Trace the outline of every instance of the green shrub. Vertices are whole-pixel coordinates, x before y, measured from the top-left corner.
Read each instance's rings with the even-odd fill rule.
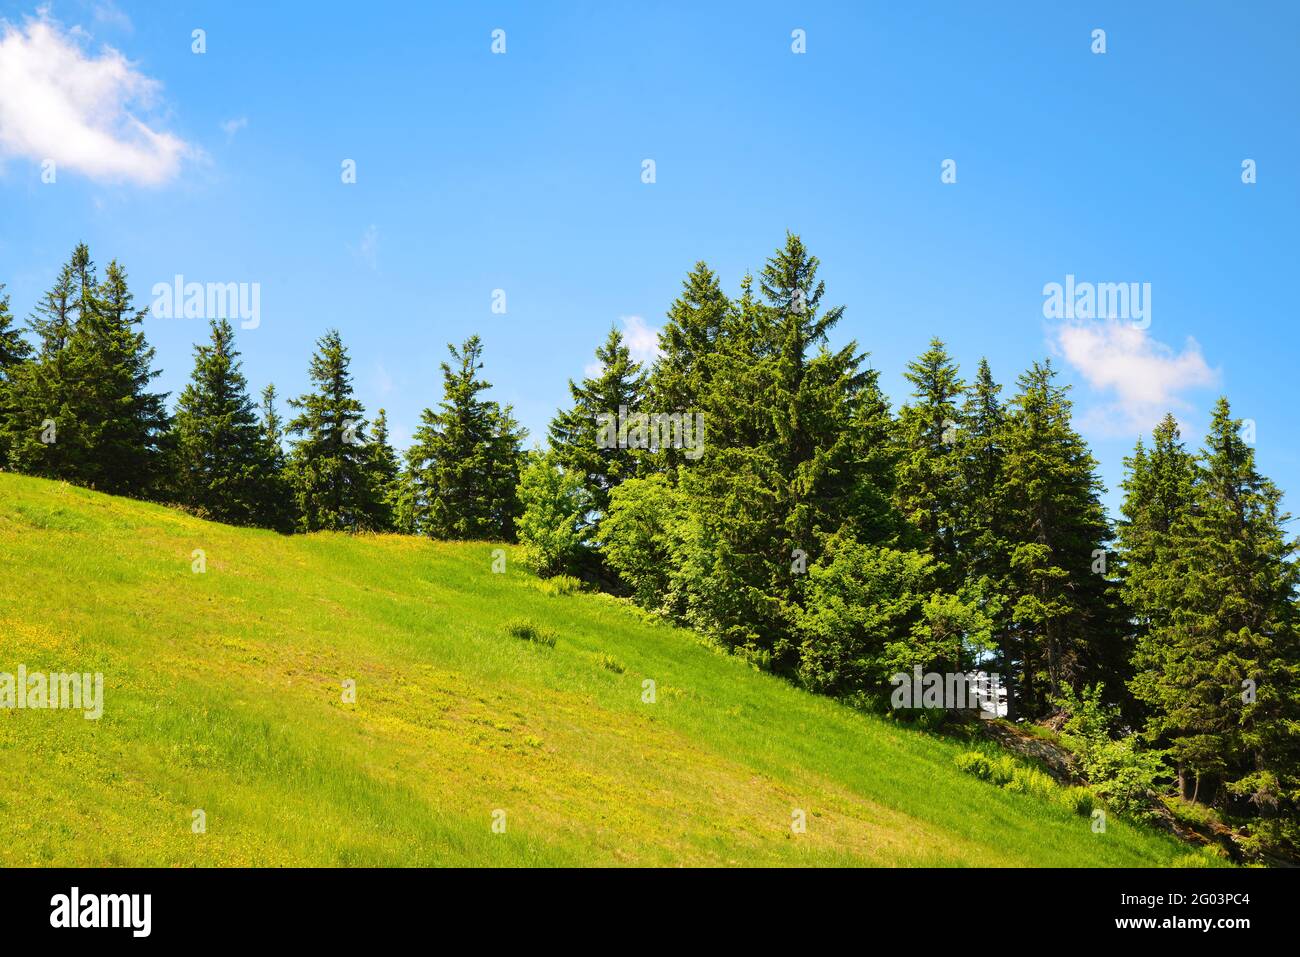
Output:
[[[1118,709],[1103,702],[1103,686],[1098,684],[1084,688],[1081,696],[1066,687],[1055,703],[1069,713],[1060,738],[1061,743],[1075,753],[1092,790],[1117,811],[1140,820],[1152,818],[1151,795],[1169,775],[1164,759],[1165,752],[1144,750],[1135,735],[1111,737],[1119,724]]]
[[[959,769],[1015,793],[1027,794],[1047,799],[1059,799],[1061,789],[1049,775],[1035,768],[1024,765],[1009,755],[990,756],[980,751],[969,751],[956,755],[955,762]],[[1087,811],[1092,811],[1090,802]],[[1091,802],[1090,794],[1087,801]]]
[[[1008,785],[1015,777],[1017,773],[1024,771],[1013,758],[1007,755],[992,757],[978,751],[970,751],[958,755],[955,760],[959,769],[1000,786]]]
[[[1058,800],[1069,810],[1082,817],[1090,817],[1097,804],[1096,798],[1088,789],[1081,787],[1070,787],[1061,790]]]
[[[633,600],[645,610],[670,612],[675,604],[676,584],[686,562],[684,551],[688,525],[685,494],[662,475],[653,475],[644,479],[628,478],[611,491],[609,511],[600,524],[601,552],[608,565],[630,589]]]
[[[1190,802],[1177,797],[1165,797],[1161,800],[1177,821],[1187,826],[1204,828],[1211,826],[1219,820],[1218,816],[1214,809],[1202,804]]]
[[[612,656],[608,654],[602,654],[598,657],[598,661],[601,667],[616,674],[622,674],[626,671],[624,665]]]
[[[517,493],[523,512],[517,523],[517,535],[523,548],[524,564],[544,577],[573,570],[581,563],[586,552],[584,518],[590,508],[590,496],[583,484],[583,476],[563,470],[553,453],[532,453],[521,475]]]
[[[1019,767],[1015,759],[1008,755],[1003,755],[996,758],[991,762],[988,780],[995,784],[1002,786],[1009,784],[1014,777]]]
[[[1091,749],[1090,758],[1083,766],[1094,791],[1120,812],[1143,820],[1151,818],[1151,795],[1160,785],[1167,773],[1162,761],[1162,753],[1139,750],[1134,737],[1130,736],[1116,741],[1107,742]]]
[[[553,631],[538,626],[531,621],[523,620],[515,620],[507,626],[508,633],[514,637],[548,647],[554,647],[558,637]]]
[[[991,764],[988,758],[984,753],[976,751],[969,751],[957,755],[954,761],[960,770],[985,780],[990,778]]]
[[[828,545],[825,553],[809,567],[805,584],[806,598],[794,621],[800,645],[798,676],[801,683],[813,692],[840,695],[889,681],[895,671],[911,669],[895,665],[899,661],[917,662],[911,644],[897,637],[909,635],[924,619],[924,601],[933,591],[934,566],[930,555],[862,544],[851,539],[835,539]]]
[[[1181,868],[1192,868],[1225,867],[1231,866],[1226,853],[1222,848],[1210,846],[1203,846],[1192,852],[1179,856],[1170,863],[1170,867]]]
[[[563,573],[550,578],[543,579],[537,583],[540,591],[552,597],[568,595],[581,592],[583,588],[583,582],[579,579]]]
[[[1055,783],[1050,776],[1040,771],[1030,768],[1018,767],[1013,772],[1010,781],[1004,786],[1010,791],[1049,799],[1057,789]]]

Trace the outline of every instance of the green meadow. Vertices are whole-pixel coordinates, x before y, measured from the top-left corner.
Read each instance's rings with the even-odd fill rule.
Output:
[[[1189,853],[1184,844],[1112,818],[1103,834],[1055,802],[995,787],[955,768],[961,745],[818,698],[717,651],[690,632],[647,621],[626,603],[605,596],[557,592],[522,569],[508,547],[505,573],[494,573],[492,543],[445,543],[400,536],[280,535],[204,522],[174,510],[37,479],[0,473],[0,672],[103,672],[104,712],[98,721],[72,710],[0,709],[0,865],[210,866],[575,865],[1164,866]],[[554,646],[514,636],[521,621],[555,637]],[[345,682],[355,682],[355,703],[345,700]],[[807,830],[791,828],[801,810]],[[200,549],[206,570],[192,570]]]

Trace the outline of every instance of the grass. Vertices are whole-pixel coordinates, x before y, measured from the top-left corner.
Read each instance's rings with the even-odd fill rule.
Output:
[[[959,745],[809,695],[715,650],[688,632],[651,623],[619,601],[569,588],[540,588],[508,548],[507,572],[492,573],[492,543],[439,543],[398,536],[285,536],[206,523],[176,511],[5,473],[0,476],[0,670],[103,672],[104,715],[94,722],[73,711],[0,709],[0,865],[931,865],[1157,866],[1187,862],[1188,848],[1161,834],[1114,821],[1102,835],[1062,803],[997,787],[956,768]],[[521,623],[555,645],[510,634]],[[791,832],[796,809],[806,812],[807,832]],[[191,571],[195,548],[204,551],[205,573]],[[493,832],[494,812],[504,812],[505,833]],[[194,833],[199,809],[207,830]]]

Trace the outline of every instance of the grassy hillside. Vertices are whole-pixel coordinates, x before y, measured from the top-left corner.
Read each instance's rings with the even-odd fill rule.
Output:
[[[1059,806],[995,788],[954,768],[955,746],[807,694],[711,649],[686,632],[647,623],[613,598],[548,594],[511,560],[506,574],[491,573],[491,544],[439,544],[403,537],[283,536],[205,523],[174,511],[25,477],[0,474],[0,671],[103,671],[105,715],[97,722],[70,711],[0,710],[0,865],[462,865],[582,864],[1161,865],[1187,852],[1172,840],[1113,820],[1103,835]],[[554,648],[510,636],[507,625],[523,617],[558,633]],[[793,834],[790,825],[796,807],[807,812],[807,833]],[[191,833],[192,810],[206,812],[207,833]],[[657,682],[657,703],[642,703],[642,681]],[[206,552],[207,573],[191,572],[193,549]],[[343,703],[343,680],[357,681],[357,703]],[[492,814],[505,810],[506,833],[492,833]]]

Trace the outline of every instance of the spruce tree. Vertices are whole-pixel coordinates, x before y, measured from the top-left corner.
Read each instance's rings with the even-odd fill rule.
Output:
[[[86,422],[95,430],[93,465],[88,471],[90,484],[112,493],[148,496],[157,494],[160,483],[166,480],[167,438],[170,427],[165,394],[150,391],[150,383],[162,372],[152,368],[155,352],[148,344],[143,331],[134,328],[142,323],[148,310],[135,308],[125,272],[115,260],[106,267],[103,283],[96,288],[95,309],[81,321],[68,351],[85,362],[86,374],[81,377]]]
[[[54,287],[41,299],[30,324],[39,341],[36,361],[22,367],[10,390],[12,415],[6,430],[11,466],[31,474],[69,480],[111,493],[149,496],[156,493],[162,477],[168,421],[165,405],[166,395],[149,392],[150,383],[159,373],[151,368],[154,355],[142,331],[135,330],[147,311],[134,309],[125,273],[116,262],[110,263],[101,284],[85,244],[80,244],[62,270]]]
[[[517,541],[517,523],[523,514],[523,504],[518,495],[518,490],[526,463],[524,444],[527,433],[514,416],[511,405],[500,406],[495,404],[489,452],[489,486],[491,498],[490,514],[494,528],[499,529],[500,539],[509,542]]]
[[[30,359],[32,352],[31,347],[15,324],[10,308],[10,297],[4,293],[4,284],[0,282],[0,470],[8,464],[8,425],[14,414],[9,396],[9,384],[18,373],[19,367]]]
[[[362,405],[354,396],[348,355],[337,330],[331,330],[319,340],[308,370],[314,389],[289,403],[297,412],[286,428],[293,438],[288,471],[294,491],[299,528],[303,531],[331,530],[368,531],[383,527],[383,511],[370,467],[371,453],[366,447],[366,422]]]
[[[865,356],[858,353],[854,340],[837,350],[830,350],[828,334],[843,316],[844,306],[821,308],[826,284],[817,278],[820,261],[810,254],[798,236],[787,233],[786,244],[771,257],[759,276],[774,339],[771,345],[768,413],[773,427],[772,448],[782,473],[780,495],[787,554],[796,547],[817,554],[823,541],[853,519],[852,506],[859,479],[851,427],[855,397],[871,376],[860,368]]]
[[[896,496],[900,511],[919,532],[918,543],[939,563],[939,581],[954,587],[964,578],[964,569],[959,567],[957,541],[960,512],[961,459],[958,453],[962,412],[960,404],[966,388],[942,341],[935,337],[924,354],[909,364],[905,377],[913,386],[912,400],[900,409],[897,430],[900,447]]]
[[[700,398],[709,437],[703,457],[678,473],[689,503],[693,556],[682,577],[693,622],[777,670],[792,673],[798,665],[798,644],[791,623],[802,599],[807,566],[815,562],[832,536],[858,528],[866,467],[854,426],[880,413],[863,394],[873,383],[854,342],[832,351],[826,337],[843,313],[843,307],[823,308],[824,283],[817,278],[819,264],[796,235],[789,235],[760,275],[761,301],[747,281],[722,330],[709,379]]]
[[[69,405],[71,389],[67,386],[66,349],[76,323],[76,300],[73,264],[71,260],[61,267],[54,285],[44,293],[29,320],[29,327],[38,342],[34,361],[13,367],[8,386],[9,415],[0,424],[0,446],[5,448],[10,467],[20,472],[50,478],[71,478],[75,476],[74,463],[82,456],[76,455],[76,423]],[[80,254],[82,247],[77,248],[74,259]]]
[[[448,345],[453,363],[442,362],[445,395],[437,411],[426,409],[407,454],[412,510],[419,530],[437,539],[512,539],[515,521],[520,512],[516,491],[523,462],[522,440],[526,433],[517,425],[509,409],[479,395],[491,386],[477,375],[482,367],[482,342],[475,334],[460,347]]]
[[[717,275],[701,260],[695,266],[683,282],[682,292],[669,308],[665,325],[659,334],[660,355],[655,364],[647,386],[649,404],[656,412],[691,414],[700,410],[701,398],[716,367],[716,348],[732,313],[732,304],[722,289]],[[663,449],[659,460],[646,460],[642,467],[665,471],[673,480],[684,459],[681,449]]]
[[[26,361],[31,357],[32,351],[30,344],[24,339],[21,332],[15,325],[15,321],[10,309],[10,296],[4,292],[5,285],[0,282],[0,381],[7,380],[12,369],[22,362]]]
[[[175,415],[175,493],[180,503],[194,509],[200,516],[229,524],[243,525],[264,523],[268,481],[273,477],[273,463],[270,450],[249,397],[230,323],[224,319],[211,321],[211,342],[195,346],[195,364],[190,382],[181,393]]]
[[[622,481],[637,474],[639,458],[646,457],[642,451],[626,446],[620,433],[616,447],[600,447],[609,430],[600,428],[600,417],[651,413],[646,407],[646,378],[639,363],[634,362],[619,330],[611,328],[606,340],[595,352],[601,371],[579,383],[569,380],[572,407],[557,412],[549,428],[549,443],[557,462],[566,472],[582,476],[592,510],[587,522],[592,525],[608,512],[610,491]]]
[[[290,533],[296,525],[295,499],[289,479],[287,458],[284,450],[285,430],[283,421],[276,408],[277,392],[274,384],[269,384],[262,390],[259,411],[259,436],[266,464],[266,472],[260,500],[259,524],[281,532]]]
[[[1300,847],[1297,819],[1300,803],[1300,652],[1295,599],[1300,573],[1294,560],[1297,545],[1283,530],[1290,517],[1280,512],[1281,491],[1255,468],[1254,451],[1244,440],[1226,399],[1218,400],[1193,489],[1192,506],[1174,517],[1172,544],[1157,556],[1164,566],[1146,578],[1158,612],[1134,690],[1153,708],[1148,733],[1169,744],[1175,763],[1193,779],[1191,798],[1216,805],[1231,814],[1256,817],[1251,830],[1259,843]]]
[[[1036,363],[1018,379],[1019,393],[1013,398],[1004,431],[1004,503],[1012,575],[1008,597],[1020,649],[1019,700],[1027,717],[1043,716],[1063,688],[1104,680],[1113,695],[1126,677],[1127,651],[1122,642],[1114,597],[1105,559],[1110,530],[1099,498],[1102,488],[1093,459],[1080,435],[1072,428],[1068,388],[1056,384],[1056,372],[1049,363]]]
[[[1020,658],[1009,605],[1000,599],[1009,592],[1011,576],[1009,534],[1004,497],[1004,434],[1006,413],[999,396],[1002,387],[994,381],[987,359],[981,359],[974,381],[967,390],[956,443],[959,462],[959,507],[955,538],[967,585],[982,590],[987,597],[982,609],[989,621],[997,658],[996,670],[1007,688],[1008,720],[1017,719],[1014,677]]]
[[[906,524],[895,505],[900,447],[897,421],[879,384],[879,370],[866,369],[860,389],[852,397],[851,437],[854,448],[852,459],[855,464],[856,484],[850,501],[851,523],[847,530],[858,541],[865,544],[897,547],[907,535]]]
[[[1153,431],[1150,452],[1140,438],[1132,456],[1125,459],[1126,473],[1122,485],[1125,495],[1117,528],[1123,601],[1129,611],[1133,633],[1135,675],[1131,686],[1139,701],[1147,695],[1145,690],[1160,670],[1164,652],[1163,641],[1170,622],[1170,609],[1162,603],[1169,595],[1161,582],[1177,559],[1170,554],[1175,530],[1191,513],[1197,469],[1195,456],[1185,449],[1178,426],[1172,415],[1166,415]],[[1178,780],[1186,792],[1185,769],[1178,767]]]
[[[386,410],[379,408],[368,446],[371,454],[370,465],[373,484],[378,493],[382,509],[381,530],[392,531],[395,527],[395,517],[399,506],[401,491],[401,467],[396,453],[390,444]]]

